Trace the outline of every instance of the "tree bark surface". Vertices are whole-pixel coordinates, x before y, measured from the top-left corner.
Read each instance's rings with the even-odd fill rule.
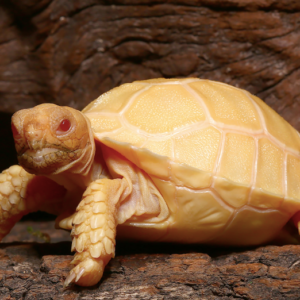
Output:
[[[74,286],[64,289],[63,282],[71,268],[69,264],[72,259],[70,251],[71,243],[60,241],[68,235],[50,229],[51,222],[35,224],[28,222],[19,223],[12,233],[5,239],[11,243],[5,243],[0,246],[0,299],[15,299],[42,300],[59,299],[72,300],[79,299],[86,300],[99,299],[104,300],[147,299],[151,300],[156,299],[248,299],[258,300],[271,299],[300,299],[300,246],[267,246],[249,249],[229,249],[187,245],[151,244],[123,242],[117,242],[117,255],[107,266],[102,280],[94,287],[85,288]],[[49,244],[33,242],[36,237],[29,237],[26,228],[27,224],[50,234],[53,243]],[[11,242],[15,239],[21,240],[20,233],[27,242]]]
[[[156,77],[181,77],[192,76],[222,81],[246,89],[262,98],[299,130],[300,96],[300,22],[300,2],[292,0],[248,0],[244,1],[232,0],[190,0],[186,1],[138,0],[115,0],[111,1],[91,0],[32,0],[10,1],[0,1],[0,110],[9,113],[45,102],[52,102],[81,109],[102,93],[120,84],[131,81]]]

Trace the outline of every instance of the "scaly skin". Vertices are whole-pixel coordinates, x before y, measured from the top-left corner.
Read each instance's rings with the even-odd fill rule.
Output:
[[[66,193],[65,189],[46,177],[33,175],[28,173],[20,166],[15,165],[4,171],[0,175],[0,240],[11,230],[14,225],[22,216],[26,214],[47,206],[51,207],[53,203],[63,198]]]
[[[27,188],[28,184],[35,176],[26,172],[22,167],[18,166],[13,166],[8,169],[2,172],[0,176],[0,239],[2,239],[12,228],[19,219],[25,214],[30,211],[33,207],[34,202],[29,197],[26,202],[25,200],[27,192]]]
[[[120,199],[126,187],[126,181],[119,179],[112,180],[106,179],[102,179],[91,183],[83,195],[83,198],[77,208],[77,212],[73,220],[73,228],[71,234],[73,240],[72,245],[72,251],[76,251],[72,264],[77,265],[71,271],[64,284],[66,286],[73,282],[82,286],[90,286],[96,284],[101,278],[106,265],[115,254],[115,242],[117,219],[117,207]]]

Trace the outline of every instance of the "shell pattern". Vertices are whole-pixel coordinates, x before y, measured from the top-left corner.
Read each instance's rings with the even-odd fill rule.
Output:
[[[236,240],[240,240],[240,244],[258,244],[273,237],[300,207],[300,140],[299,133],[260,99],[243,90],[222,83],[198,79],[190,78],[177,80],[156,79],[125,84],[106,93],[87,106],[83,111],[91,121],[96,139],[119,152],[149,175],[162,194],[170,210],[168,226],[173,228],[160,237],[167,241],[178,240],[179,235],[184,242],[217,242],[223,244],[236,244]],[[246,234],[252,236],[244,242]],[[263,227],[265,233],[260,232]],[[145,225],[134,224],[141,227]]]

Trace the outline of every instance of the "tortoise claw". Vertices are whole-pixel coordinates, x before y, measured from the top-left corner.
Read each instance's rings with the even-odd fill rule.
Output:
[[[102,276],[104,268],[103,260],[87,259],[78,264],[78,265],[71,270],[67,278],[66,279],[64,285],[64,289],[72,283],[76,283],[77,285],[84,286],[90,286],[94,285],[99,282]]]
[[[73,283],[76,276],[74,272],[70,272],[70,273],[67,277],[65,281],[63,286],[64,288],[68,287],[71,283]]]
[[[79,271],[77,269],[79,268],[74,268],[67,277],[64,283],[64,288],[65,288],[71,284],[71,283],[75,283],[78,282],[78,281],[85,272],[85,270],[84,268],[80,268]]]
[[[76,277],[75,282],[79,282],[78,281],[85,272],[85,269],[83,268],[81,268]]]

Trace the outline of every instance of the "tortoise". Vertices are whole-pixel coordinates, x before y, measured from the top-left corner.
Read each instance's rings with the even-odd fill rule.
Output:
[[[92,286],[101,279],[105,266],[114,255],[117,225],[118,237],[134,240],[245,246],[263,244],[281,235],[287,235],[284,226],[293,220],[297,228],[300,218],[300,140],[299,133],[260,99],[246,91],[223,83],[193,78],[181,79],[153,79],[124,84],[100,96],[80,112],[72,108],[46,104],[16,112],[12,118],[12,129],[20,166],[12,166],[0,175],[1,216],[0,231],[1,239],[25,213],[40,210],[58,215],[55,227],[71,230],[72,251],[77,251],[71,264],[75,265],[66,279],[65,286],[74,283],[83,286]]]

